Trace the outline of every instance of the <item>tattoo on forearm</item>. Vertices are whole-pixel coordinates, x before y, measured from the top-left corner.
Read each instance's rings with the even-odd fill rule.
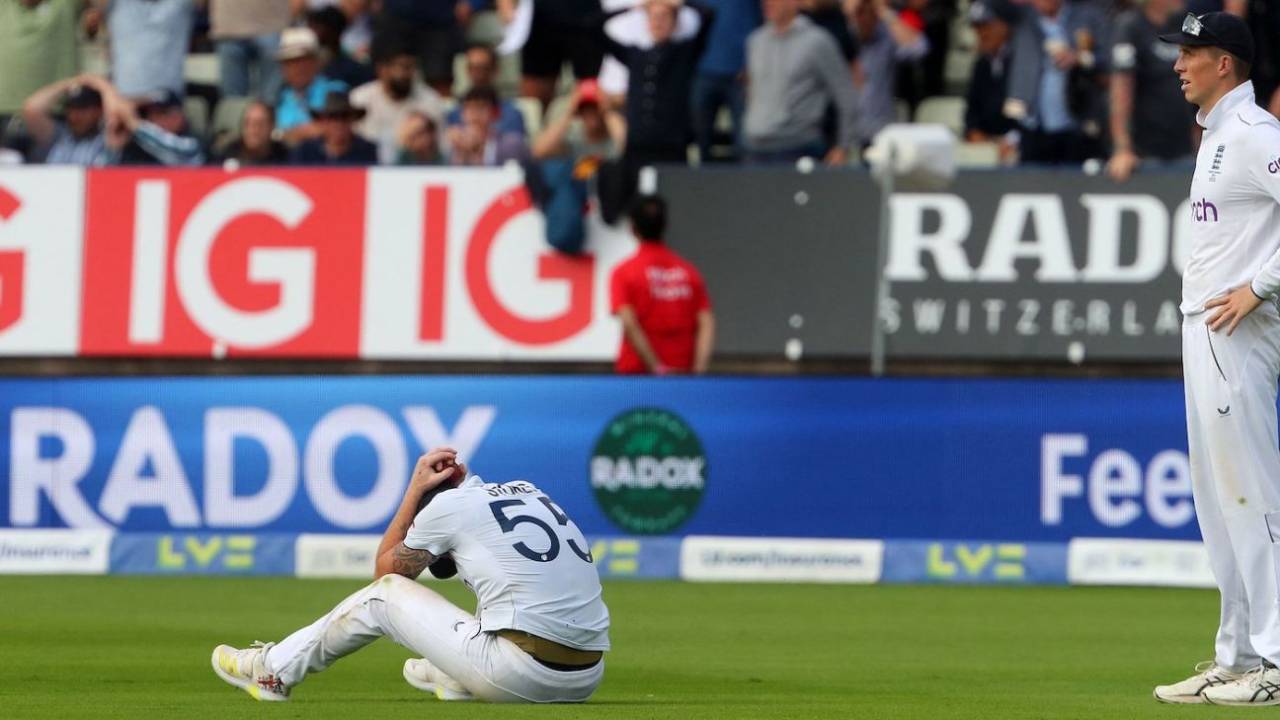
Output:
[[[391,572],[410,578],[416,578],[436,559],[429,551],[410,548],[401,543],[392,551],[392,565]]]

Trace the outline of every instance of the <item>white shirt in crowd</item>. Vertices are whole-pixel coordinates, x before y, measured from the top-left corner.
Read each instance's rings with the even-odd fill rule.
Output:
[[[395,100],[388,95],[380,82],[376,80],[363,84],[352,91],[350,97],[352,105],[365,109],[367,114],[356,126],[356,131],[364,138],[378,145],[379,163],[385,165],[395,163],[399,129],[405,118],[413,111],[422,112],[434,120],[438,128],[443,128],[445,106],[441,96],[416,78],[409,96],[402,100]]]

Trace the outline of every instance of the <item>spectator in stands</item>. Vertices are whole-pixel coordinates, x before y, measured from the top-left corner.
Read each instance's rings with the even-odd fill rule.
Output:
[[[454,56],[462,46],[464,30],[470,19],[471,7],[468,0],[381,0],[382,11],[376,20],[375,36],[380,37],[390,34],[405,37],[409,47],[417,48],[420,71],[425,81],[443,97],[452,94]]]
[[[488,87],[473,87],[464,95],[461,102],[463,124],[447,128],[447,141],[449,164],[457,166],[500,166],[509,161],[524,161],[528,153],[524,137],[515,133],[500,133],[496,125],[499,109],[499,101],[495,89]]]
[[[692,80],[714,20],[714,11],[705,6],[689,3],[701,15],[701,24],[696,36],[683,40],[674,39],[677,13],[682,0],[649,0],[645,6],[650,33],[654,41],[651,47],[621,44],[605,33],[601,24],[598,36],[605,49],[627,67],[630,77],[625,113],[627,130],[624,160],[631,174],[646,165],[658,163],[686,163],[689,140],[689,108]]]
[[[111,76],[113,85],[127,98],[144,97],[156,92],[166,90],[182,95],[185,91],[185,62],[195,16],[195,0],[94,0],[106,6],[106,21],[110,39]]]
[[[496,82],[498,66],[498,58],[494,49],[489,45],[477,43],[469,46],[465,53],[465,66],[469,87],[487,87],[496,89]],[[506,99],[500,99],[500,112],[497,125],[499,133],[516,133],[523,136],[527,134],[524,116],[513,101]],[[462,124],[461,107],[454,107],[447,116],[447,125],[452,126]]]
[[[1102,156],[1099,139],[1101,132],[1102,88],[1098,81],[1105,69],[1103,55],[1095,52],[1105,35],[1105,16],[1090,4],[1060,0],[1035,0],[1025,9],[1013,35],[1013,58],[1005,113],[1021,125],[1021,158],[1023,162],[1047,164],[1075,163]]]
[[[348,54],[341,44],[341,38],[347,26],[347,19],[344,13],[335,6],[330,6],[309,11],[307,15],[307,25],[316,35],[319,43],[322,69],[321,73],[325,76],[344,83],[349,87],[357,87],[373,80],[375,76],[373,70],[366,62],[358,61]]]
[[[615,369],[619,374],[702,374],[707,371],[714,343],[715,323],[704,281],[697,268],[667,247],[664,241],[667,218],[666,204],[662,198],[650,195],[637,198],[630,213],[633,234],[640,243],[636,254],[613,269],[610,281],[611,311],[622,322],[623,338]]]
[[[444,164],[445,160],[440,146],[439,125],[430,115],[412,110],[405,118],[399,130],[396,164],[403,166],[434,166]]]
[[[367,113],[357,127],[360,136],[378,145],[380,163],[392,164],[396,157],[398,132],[408,114],[415,111],[427,114],[439,124],[444,114],[444,105],[440,96],[418,78],[417,55],[414,50],[394,36],[381,36],[375,46],[375,60],[377,79],[355,89],[351,94],[351,103]]]
[[[290,0],[209,0],[210,37],[214,40],[219,62],[221,93],[226,96],[254,96],[262,98],[275,98],[280,87],[280,73],[276,55],[278,51],[281,31],[288,25],[291,14]]]
[[[740,152],[742,141],[742,120],[745,104],[744,66],[746,39],[763,22],[759,3],[736,0],[703,0],[716,14],[693,84],[691,101],[694,131],[702,162],[713,160],[712,147],[717,117],[723,108],[729,111],[734,148]]]
[[[370,10],[370,0],[341,0],[336,4],[346,18],[346,27],[341,34],[341,46],[345,53],[360,63],[369,63],[372,57],[373,31],[373,22]]]
[[[1112,74],[1110,82],[1110,126],[1113,152],[1107,166],[1109,176],[1120,182],[1126,181],[1144,159],[1171,161],[1189,158],[1192,152],[1192,130],[1194,122],[1194,107],[1186,102],[1176,76],[1171,77],[1169,69],[1178,57],[1178,46],[1159,41],[1160,34],[1177,34],[1183,20],[1183,0],[1146,0],[1141,9],[1128,10],[1117,18],[1111,56]]]
[[[274,110],[264,102],[252,101],[246,106],[241,119],[239,136],[226,146],[219,156],[223,162],[233,161],[239,166],[286,165],[290,159],[288,147],[272,137],[276,127]]]
[[[858,59],[861,71],[856,81],[859,95],[857,136],[863,146],[869,145],[880,130],[896,120],[895,83],[900,62],[921,60],[928,51],[928,42],[923,33],[905,21],[883,0],[849,0],[847,6],[860,48]]]
[[[374,144],[360,137],[355,131],[355,123],[364,116],[365,111],[352,105],[346,91],[336,91],[328,93],[321,107],[311,110],[320,130],[320,136],[303,142],[294,149],[291,160],[294,165],[358,166],[378,164],[378,149]]]
[[[901,16],[904,22],[923,33],[928,46],[927,54],[917,62],[901,65],[897,84],[899,96],[905,98],[914,111],[920,100],[944,94],[946,81],[945,72],[946,62],[951,46],[951,33],[958,13],[957,0],[908,0]]]
[[[531,151],[534,160],[567,155],[577,163],[592,162],[597,165],[604,160],[617,158],[621,153],[625,138],[625,123],[616,112],[604,109],[597,81],[585,80],[576,85],[565,112],[552,120],[534,141]],[[594,174],[593,167],[590,172],[584,174]]]
[[[645,49],[652,48],[654,41],[650,28],[647,8],[648,0],[603,0],[610,8],[604,22],[604,32],[619,43]],[[625,64],[606,52],[597,80],[605,103],[612,109],[621,109],[625,107],[630,77]],[[700,14],[692,8],[682,5],[677,14],[675,28],[670,40],[683,41],[694,37],[703,23]]]
[[[320,125],[312,120],[311,110],[322,105],[330,94],[336,92],[345,93],[347,85],[320,74],[319,44],[315,33],[307,28],[289,28],[283,33],[278,54],[284,83],[276,109],[277,128],[283,132],[286,143],[295,145],[303,141],[318,138],[321,131]]]
[[[201,142],[190,134],[181,96],[172,91],[162,90],[135,103],[123,98],[109,99],[115,91],[104,81],[99,89],[108,99],[107,135],[109,149],[117,144],[122,145],[118,152],[112,152],[113,164],[131,165],[198,166],[205,162],[205,153]]]
[[[825,157],[828,163],[840,165],[847,162],[847,151],[856,141],[857,98],[848,67],[836,44],[827,33],[799,14],[798,0],[763,0],[763,8],[767,24],[753,32],[747,41],[748,81],[747,105],[744,126],[748,159],[754,162],[792,162],[801,157]],[[823,131],[824,114],[829,103],[836,105],[838,118],[837,145],[827,148]]]
[[[81,0],[8,0],[0,3],[0,130],[7,126],[9,117],[19,112],[28,97],[42,87],[76,75],[79,64],[77,41],[77,25]]]
[[[1003,113],[1007,96],[1008,76],[1012,55],[1009,40],[1011,27],[1019,18],[1015,8],[1004,0],[978,0],[970,6],[969,19],[976,35],[978,56],[974,65],[968,91],[965,118],[965,139],[969,142],[993,142],[999,144],[1001,158],[1006,161],[1013,158],[1017,146],[1017,125]]]
[[[23,103],[22,114],[27,129],[34,143],[34,157],[48,164],[62,164],[86,166],[106,165],[109,159],[103,127],[104,111],[102,94],[93,87],[98,79],[85,75],[57,81],[37,90]],[[63,102],[64,118],[60,121],[54,117],[54,107],[59,101]]]
[[[859,46],[851,30],[850,23],[839,0],[802,0],[801,6],[803,14],[816,25],[828,32],[836,43],[845,59],[852,65],[858,54]]]
[[[565,63],[570,64],[575,78],[579,80],[597,77],[605,53],[593,27],[601,11],[600,0],[558,0],[551,2],[532,2],[532,19],[528,37],[521,52],[522,77],[520,95],[538,99],[546,109],[554,98],[555,86]],[[514,17],[517,0],[496,0],[498,11],[508,25]]]

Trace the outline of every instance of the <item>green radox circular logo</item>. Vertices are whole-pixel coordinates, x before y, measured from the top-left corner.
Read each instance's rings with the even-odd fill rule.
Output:
[[[591,483],[597,500],[605,514],[620,528],[634,534],[665,534],[676,530],[693,515],[703,496],[707,471],[703,447],[692,429],[677,415],[658,408],[638,408],[626,412],[612,419],[595,445],[590,470]]]

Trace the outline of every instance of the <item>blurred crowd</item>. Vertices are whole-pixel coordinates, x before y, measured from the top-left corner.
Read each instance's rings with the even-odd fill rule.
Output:
[[[1260,100],[1280,111],[1280,3],[1263,0],[0,0],[0,158],[15,162],[103,165],[495,165],[563,158],[587,174],[608,168],[622,198],[632,194],[639,167],[655,163],[792,162],[805,156],[841,165],[855,160],[888,123],[941,120],[998,163],[1064,164],[1098,159],[1120,180],[1142,165],[1186,160],[1197,142],[1193,110],[1183,99],[1172,66],[1178,51],[1155,38],[1180,26],[1187,12],[1226,11],[1249,17],[1260,49],[1253,73]],[[215,78],[192,78],[189,64],[195,58],[217,59]],[[99,48],[105,63],[85,69],[86,48]]]

